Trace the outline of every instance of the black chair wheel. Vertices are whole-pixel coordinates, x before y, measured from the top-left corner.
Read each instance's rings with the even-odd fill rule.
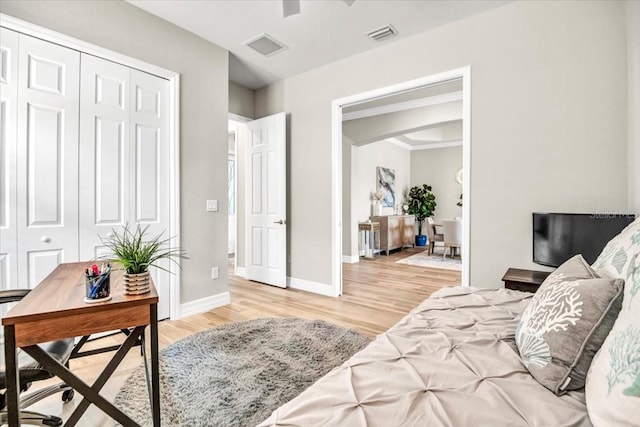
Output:
[[[68,402],[72,400],[74,396],[74,390],[72,389],[68,390],[65,390],[62,394],[62,401],[64,402]]]
[[[60,418],[55,416],[49,416],[42,420],[41,419],[42,424],[47,426],[56,427],[62,426],[63,422],[64,421]]]

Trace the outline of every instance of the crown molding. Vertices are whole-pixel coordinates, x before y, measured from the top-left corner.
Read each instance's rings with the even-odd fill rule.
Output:
[[[445,94],[439,95],[403,102],[381,106],[351,112],[347,113],[343,113],[343,121],[353,120],[362,118],[391,113],[440,104],[462,100],[462,91],[458,91]]]

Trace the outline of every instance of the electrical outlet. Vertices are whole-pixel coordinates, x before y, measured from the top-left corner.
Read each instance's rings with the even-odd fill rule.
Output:
[[[219,267],[212,267],[211,270],[211,278],[214,279],[218,279],[219,277]]]

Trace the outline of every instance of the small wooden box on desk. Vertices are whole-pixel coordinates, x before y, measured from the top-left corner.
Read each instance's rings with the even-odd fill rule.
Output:
[[[505,288],[509,289],[535,293],[550,273],[551,272],[529,270],[523,269],[509,268],[502,279],[505,285]]]

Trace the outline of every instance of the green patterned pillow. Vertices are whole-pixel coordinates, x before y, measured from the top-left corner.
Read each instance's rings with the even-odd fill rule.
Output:
[[[640,292],[640,254],[640,218],[638,218],[609,242],[591,267],[601,275],[605,275],[616,278],[621,278],[625,280],[625,299],[630,300]]]
[[[637,426],[640,419],[640,263],[638,259],[640,252],[640,218],[610,242],[592,267],[616,277],[624,278],[626,283],[622,309],[609,335],[596,355],[586,378],[586,400],[588,412],[594,427]]]
[[[598,276],[580,254],[565,262],[547,277],[523,313],[516,331],[516,343],[524,364],[535,379],[550,390],[559,395],[571,390],[583,388],[588,370],[594,356],[599,349],[613,326],[621,306],[624,284],[624,280]]]

